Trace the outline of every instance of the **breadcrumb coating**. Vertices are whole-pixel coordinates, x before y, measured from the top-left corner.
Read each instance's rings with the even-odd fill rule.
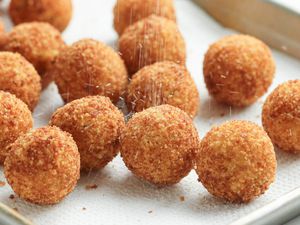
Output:
[[[126,101],[133,111],[138,112],[150,107],[164,104],[168,104],[179,108],[186,112],[189,116],[194,117],[199,107],[199,96],[197,88],[190,74],[185,67],[173,62],[165,61],[163,62],[159,62],[149,66],[146,66],[136,73],[132,78],[127,90]]]
[[[64,42],[59,31],[47,23],[37,22],[30,23],[25,23],[15,26],[10,33],[7,34],[4,42],[1,48],[5,51],[18,52],[23,56],[31,63],[32,63],[42,78],[43,87],[46,87],[51,81],[51,79],[47,77],[44,77],[44,75],[49,69],[52,65],[54,59],[65,46]]]
[[[13,143],[19,136],[29,131],[33,126],[33,121],[30,110],[29,111],[28,106],[14,95],[4,91],[0,91],[0,148],[0,162],[2,165],[4,161],[9,150],[8,149],[9,145]]]
[[[218,102],[240,107],[249,105],[253,103],[265,93],[273,81],[275,70],[275,64],[269,48],[261,41],[253,37],[246,35],[233,35],[223,38],[212,45],[211,45],[205,56],[203,71],[206,85],[209,92]]]
[[[21,198],[30,202],[43,205],[58,203],[60,201],[73,190],[80,175],[80,156],[76,144],[72,138],[72,136],[56,127],[43,127],[21,136],[10,146],[10,150],[4,164],[4,173],[8,182],[17,195]]]
[[[165,61],[172,61],[184,65],[186,60],[186,49],[184,40],[175,22],[171,20],[153,15],[150,16],[135,23],[127,28],[119,39],[119,50],[124,60],[130,76],[145,66],[150,65],[156,62]]]
[[[264,104],[262,114],[262,122],[265,129],[275,145],[276,145],[282,150],[293,153],[300,153],[300,80],[292,80],[284,83],[278,86],[268,97]]]
[[[196,158],[196,171],[199,176],[199,180],[212,195],[233,202],[248,202],[264,193],[275,178],[277,164],[274,149],[271,140],[263,129],[254,123],[246,121],[230,121],[212,129],[208,133],[201,142],[201,146]]]
[[[60,108],[54,113],[49,124],[60,127],[63,130],[71,134],[77,144],[81,158],[81,169],[85,170],[98,169],[102,168],[116,156],[119,151],[119,137],[125,126],[124,116],[112,103],[109,98],[101,96],[91,96],[75,100]]]
[[[114,9],[114,25],[115,29],[120,36],[126,28],[134,23],[151,15],[155,15],[159,16],[164,17],[171,20],[176,21],[175,9],[173,0],[117,0]]]
[[[135,114],[128,122],[124,131],[121,135],[120,141],[121,145],[121,155],[127,167],[138,177],[144,180],[159,186],[170,185],[177,183],[190,172],[193,166],[192,160],[199,147],[199,139],[197,131],[194,126],[190,117],[183,111],[178,108],[168,105],[163,105],[152,107]]]
[[[56,59],[54,64],[50,72],[50,76],[53,76],[58,87],[60,93],[65,102],[69,102],[76,99],[91,95],[101,95],[109,97],[115,104],[124,93],[128,83],[128,77],[125,65],[120,56],[110,47],[101,42],[90,39],[84,39],[75,43],[71,46],[62,51]]]
[[[2,35],[5,31],[5,27],[2,20],[0,20],[0,35]]]
[[[57,28],[58,30],[62,31],[66,28],[70,21],[72,16],[72,0],[54,0],[56,1],[50,0],[11,0],[9,7],[9,13],[12,20],[14,24],[18,24],[26,22],[32,22],[36,21],[49,23],[53,26]]]
[[[33,66],[23,57],[19,53],[4,52],[0,52],[0,89],[4,91],[9,92],[16,95],[16,96],[27,104],[32,112],[35,107],[39,99],[41,90],[41,84],[40,77]]]

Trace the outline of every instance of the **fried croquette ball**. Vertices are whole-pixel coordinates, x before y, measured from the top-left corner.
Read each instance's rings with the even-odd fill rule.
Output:
[[[196,171],[199,176],[199,180],[212,195],[233,202],[248,202],[264,193],[275,178],[276,168],[277,164],[274,149],[271,140],[263,129],[254,123],[246,121],[230,121],[212,129],[204,138],[201,143],[200,148],[195,161],[196,167]]]
[[[26,103],[31,110],[33,110],[39,100],[41,89],[40,77],[33,66],[23,57],[19,53],[4,52],[0,52],[0,89],[11,93],[16,95],[20,99]]]
[[[55,62],[50,72],[54,78],[60,93],[65,102],[69,102],[76,99],[91,95],[101,95],[109,97],[115,104],[123,94],[128,84],[128,75],[123,61],[119,55],[110,47],[98,41],[90,39],[84,39],[75,43],[60,53]]]
[[[184,66],[172,62],[166,61],[164,62],[159,62],[149,66],[144,67],[133,76],[128,88],[126,99],[127,103],[130,105],[132,110],[138,112],[150,107],[164,104],[168,104],[179,108],[186,112],[189,116],[194,117],[199,106],[199,95],[195,84],[190,74]]]
[[[0,91],[0,148],[0,164],[3,164],[5,158],[8,153],[8,149],[9,145],[13,143],[19,136],[27,132],[31,129],[33,125],[33,121],[32,117],[31,112],[26,104],[14,95],[4,91]]]
[[[49,70],[55,58],[59,53],[65,46],[65,44],[58,30],[57,30],[48,23],[36,22],[30,23],[25,23],[18,25],[13,28],[11,32],[6,35],[5,42],[2,47],[2,50],[6,51],[17,52],[26,58],[29,62],[33,64],[35,68],[42,77],[43,86],[47,86],[50,82],[51,78],[44,77],[45,73]]]
[[[160,106],[152,107],[135,114],[128,122],[124,131],[121,135],[120,141],[121,145],[121,155],[127,167],[138,177],[146,181],[159,186],[171,185],[177,183],[190,172],[193,166],[192,160],[196,151],[199,146],[199,137],[190,117],[183,111],[178,108],[168,105],[162,105]]]
[[[58,30],[62,31],[66,28],[70,21],[72,16],[72,0],[54,0],[56,1],[50,0],[11,0],[9,7],[9,13],[12,20],[14,24],[18,24],[26,22],[33,22],[37,21],[42,22],[46,22],[52,25],[58,29]]]
[[[164,17],[171,20],[176,21],[176,18],[173,0],[117,0],[114,9],[114,25],[115,29],[120,36],[125,29],[132,24],[151,15],[155,15],[159,16]]]
[[[8,182],[17,195],[21,198],[30,202],[43,205],[58,203],[60,201],[73,190],[80,175],[80,156],[76,144],[72,138],[72,136],[56,127],[43,127],[19,137],[10,147],[10,150],[4,164],[4,173]]]
[[[151,16],[139,21],[128,27],[123,33],[119,40],[119,50],[130,74],[133,74],[145,66],[153,64],[156,62],[165,61],[171,61],[185,65],[186,53],[185,42],[175,22],[165,18],[153,15]]]
[[[293,153],[300,153],[300,80],[292,80],[284,83],[278,86],[268,97],[264,104],[262,114],[262,120],[263,126],[270,137],[273,143],[277,146],[282,150]]]
[[[205,56],[203,73],[206,85],[210,95],[214,97],[216,101],[237,107],[247,106],[253,103],[265,93],[273,81],[275,69],[275,64],[269,48],[261,41],[253,37],[245,35],[232,35],[224,38],[211,45]]]
[[[111,102],[109,98],[101,96],[91,96],[83,98],[71,102],[59,109],[53,114],[50,124],[59,127],[63,130],[71,134],[76,142],[80,153],[81,161],[81,169],[85,170],[98,169],[102,168],[116,156],[119,151],[119,137],[125,126],[124,116]]]

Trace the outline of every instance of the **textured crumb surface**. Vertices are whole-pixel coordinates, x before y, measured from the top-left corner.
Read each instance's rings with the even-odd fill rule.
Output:
[[[31,129],[33,125],[33,121],[30,110],[26,104],[22,101],[15,97],[16,96],[7,92],[0,91],[0,148],[0,163],[3,163],[7,154],[9,150],[8,148],[10,144],[11,144],[21,135],[27,132]]]
[[[246,106],[253,103],[267,91],[273,80],[275,71],[275,64],[269,48],[261,41],[253,37],[245,35],[232,35],[223,38],[210,46],[205,56],[203,70],[206,86],[211,96],[212,96],[219,102],[234,106]]]
[[[278,86],[268,97],[263,107],[262,118],[263,125],[265,129],[275,145],[276,145],[282,150],[295,153],[300,153],[300,80],[291,80],[293,81],[288,81]]]
[[[3,91],[9,92],[15,95],[20,99],[26,103],[32,111],[37,104],[40,96],[41,88],[40,77],[34,67],[23,57],[17,53],[4,52],[0,52],[0,89]]]
[[[28,23],[24,23],[16,26],[6,35],[5,40],[3,46],[1,46],[2,50],[14,52],[18,52],[34,65],[39,74],[43,77],[46,72],[50,68],[52,64],[54,59],[65,46],[64,42],[59,31],[49,24],[41,22],[32,22]],[[46,78],[43,81],[45,87],[49,82]]]
[[[109,98],[101,96],[91,96],[76,100],[75,100],[60,108],[54,113],[49,124],[59,127],[63,130],[69,132],[73,137],[78,147],[81,158],[81,169],[85,170],[98,169],[102,168],[116,156],[119,151],[119,137],[125,125],[124,116],[111,102]]]
[[[168,104],[180,108],[192,117],[194,117],[199,107],[200,100],[197,88],[190,74],[185,67],[173,62],[165,61],[163,62],[159,62],[149,66],[144,67],[133,76],[127,90],[126,101],[133,111],[141,111],[152,106],[156,106],[164,104]]]
[[[72,138],[72,136],[56,127],[43,127],[19,137],[10,147],[10,150],[4,164],[4,172],[8,182],[17,195],[21,198],[33,203],[40,204],[54,204],[60,201],[73,190],[79,178],[80,164],[80,156],[76,144]]]
[[[36,21],[49,23],[61,31],[62,31],[66,28],[70,21],[72,16],[72,0],[54,0],[56,1],[50,0],[11,0],[9,7],[9,13],[12,20],[15,24],[18,24],[26,22],[32,22]]]
[[[129,121],[120,139],[121,147],[121,155],[126,165],[137,177],[159,186],[169,185],[177,183],[191,171],[192,167],[192,161],[195,152],[199,146],[199,139],[198,134],[188,115],[178,108],[168,105],[160,105],[162,106],[152,107],[134,115]]]
[[[75,43],[61,52],[55,61],[49,76],[53,76],[58,87],[61,95],[66,103],[79,98],[91,95],[103,95],[109,97],[113,102],[117,102],[123,94],[128,83],[128,78],[126,68],[123,61],[117,53],[110,47],[101,42],[90,39],[84,39]]]
[[[142,0],[144,1],[138,0],[117,0],[113,10],[114,14],[114,25],[115,29],[120,36],[126,28],[136,22],[151,15],[155,15],[167,18],[176,22],[176,18],[174,6],[174,0]]]
[[[277,164],[274,149],[271,140],[262,128],[252,122],[242,121],[230,121],[212,129],[204,138],[201,143],[200,149],[195,160],[196,167],[196,171],[199,175],[199,179],[210,193],[220,198],[233,202],[248,202],[266,191],[275,178]]]
[[[150,65],[156,62],[165,61],[171,61],[185,65],[186,55],[186,49],[184,40],[175,22],[171,20],[161,17],[152,15],[135,23],[127,28],[123,33],[119,40],[119,50],[128,70],[131,75],[146,65]]]

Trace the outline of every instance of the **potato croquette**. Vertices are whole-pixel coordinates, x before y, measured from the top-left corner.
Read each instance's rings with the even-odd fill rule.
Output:
[[[253,103],[265,93],[273,81],[275,69],[275,64],[269,48],[261,41],[253,37],[245,35],[232,35],[224,38],[211,45],[205,56],[203,73],[206,85],[210,95],[214,97],[216,101],[230,105],[240,107],[247,106]]]
[[[54,0],[56,1],[50,0],[11,0],[9,8],[9,13],[12,20],[14,24],[18,24],[26,22],[32,22],[37,21],[42,22],[46,22],[57,28],[58,30],[62,31],[66,28],[70,21],[72,16],[72,0]]]
[[[168,104],[179,108],[186,112],[189,116],[194,117],[199,107],[199,95],[195,84],[190,74],[185,67],[172,62],[166,61],[164,62],[159,62],[149,66],[144,67],[133,76],[128,88],[126,100],[132,110],[138,112],[150,107],[164,104]]]
[[[138,177],[155,185],[160,186],[171,185],[177,183],[190,172],[193,166],[192,160],[199,146],[199,137],[190,117],[183,111],[178,108],[168,105],[163,105],[152,107],[135,114],[128,122],[124,131],[121,135],[120,141],[121,145],[121,155],[127,167]]]
[[[13,143],[19,136],[27,132],[31,129],[33,125],[33,121],[30,110],[26,104],[14,95],[4,91],[0,91],[0,148],[0,162],[2,165],[8,152],[9,145]]]
[[[156,62],[165,61],[171,61],[185,65],[186,53],[185,42],[175,22],[165,18],[153,15],[135,23],[127,28],[119,39],[119,50],[124,60],[130,76],[145,66],[153,64]]]
[[[50,83],[51,79],[52,78],[44,77],[45,72],[51,67],[54,59],[65,46],[65,44],[58,30],[57,30],[48,23],[33,22],[31,23],[25,23],[15,26],[10,33],[7,34],[3,45],[2,50],[20,53],[23,56],[31,63],[33,64],[35,68],[42,77],[42,82],[44,87]]]
[[[33,66],[23,57],[19,53],[4,52],[0,52],[0,89],[4,91],[9,92],[15,95],[20,99],[26,103],[31,110],[33,110],[39,100],[41,89],[40,77]]]
[[[199,180],[212,195],[231,202],[248,202],[264,193],[275,178],[277,164],[274,149],[271,140],[263,129],[254,123],[246,121],[230,121],[212,129],[204,138],[201,143],[200,148],[195,161],[196,165],[196,171],[199,176]]]
[[[80,175],[80,156],[76,144],[72,138],[72,136],[56,127],[44,127],[20,136],[10,147],[10,150],[4,164],[4,173],[8,182],[17,195],[21,198],[30,202],[43,205],[58,203],[60,201],[73,190]]]
[[[114,9],[114,25],[115,29],[120,36],[125,29],[133,23],[138,21],[151,15],[155,15],[159,16],[164,17],[171,20],[176,21],[176,18],[173,0],[117,0]]]
[[[262,119],[263,125],[266,131],[275,145],[279,147],[282,150],[289,152],[296,153],[300,153],[300,87],[300,80],[292,80],[284,83],[278,86],[269,96],[264,104],[262,114]]]
[[[111,102],[109,98],[101,96],[91,96],[76,100],[69,103],[55,112],[52,117],[50,124],[59,127],[63,130],[71,134],[76,142],[80,153],[81,161],[81,169],[85,170],[98,169],[102,168],[116,156],[119,151],[119,137],[125,126],[124,116]]]
[[[65,102],[69,102],[77,99],[91,95],[102,95],[110,98],[115,104],[124,93],[128,83],[128,75],[123,61],[119,55],[110,47],[98,41],[90,39],[83,39],[73,44],[72,46],[68,47],[58,55],[52,68],[49,76],[55,77],[54,78],[60,93]]]

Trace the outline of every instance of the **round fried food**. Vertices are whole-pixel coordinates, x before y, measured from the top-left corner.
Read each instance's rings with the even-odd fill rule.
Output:
[[[12,20],[14,24],[18,24],[26,22],[33,22],[37,21],[42,22],[46,22],[52,25],[58,29],[58,30],[62,31],[66,28],[70,21],[72,16],[72,0],[54,0],[56,1],[50,0],[11,0],[9,7],[9,13]]]
[[[19,53],[4,52],[0,52],[0,89],[11,93],[15,95],[20,99],[26,103],[32,111],[35,107],[39,99],[41,90],[41,86],[40,77],[33,66],[23,57]]]
[[[178,108],[168,105],[163,105],[152,107],[135,114],[128,122],[124,131],[121,135],[120,141],[121,145],[121,155],[127,167],[138,177],[144,180],[159,186],[170,185],[177,183],[190,172],[193,166],[192,160],[199,146],[199,137],[190,117],[183,111]]]
[[[128,87],[126,101],[133,111],[138,112],[150,107],[164,104],[168,104],[179,108],[186,112],[189,116],[194,117],[199,107],[199,95],[195,84],[190,74],[185,67],[173,62],[165,61],[163,62],[159,62],[143,68],[134,75]]]
[[[50,76],[53,76],[58,87],[60,93],[65,102],[69,102],[76,99],[91,95],[101,95],[109,97],[115,104],[125,91],[128,81],[127,71],[123,61],[119,55],[110,47],[98,41],[90,39],[84,39],[75,43],[61,52],[57,58],[50,72]]]
[[[176,18],[173,0],[158,0],[160,1],[154,0],[117,0],[114,9],[114,27],[120,36],[126,28],[136,22],[151,15],[155,15],[167,18],[176,22]]]
[[[33,124],[33,120],[30,111],[25,103],[19,99],[15,97],[16,96],[7,92],[0,91],[0,131],[1,129],[0,136],[0,163],[3,163],[9,150],[8,149],[9,145],[13,143],[19,136],[27,132],[32,128]]]
[[[55,58],[64,47],[65,49],[65,44],[61,36],[60,32],[53,27],[49,23],[35,22],[30,23],[25,23],[15,26],[12,31],[5,35],[6,37],[1,50],[20,53],[23,56],[32,64],[38,72],[42,79],[43,87],[45,87],[53,80],[48,77],[44,77],[45,73],[49,70]]]
[[[152,15],[135,23],[127,28],[123,33],[119,40],[119,50],[130,74],[130,76],[145,66],[150,65],[156,62],[165,61],[171,61],[185,65],[186,53],[185,43],[181,34],[175,22],[165,18]]]
[[[72,138],[72,136],[56,127],[43,127],[21,136],[10,146],[10,150],[4,164],[4,173],[8,182],[17,195],[21,198],[33,203],[44,205],[57,203],[73,190],[80,175],[80,156],[76,144]]]
[[[263,108],[262,115],[262,119],[263,125],[266,131],[275,145],[277,146],[282,150],[289,152],[296,153],[300,153],[300,80],[292,80],[284,83],[278,86],[269,96],[265,102]]]
[[[79,149],[81,161],[81,169],[85,170],[98,169],[102,168],[116,156],[119,151],[119,137],[125,126],[124,116],[111,102],[109,98],[101,96],[91,96],[83,98],[71,102],[59,109],[54,113],[49,124],[60,127],[61,129],[70,133],[73,137]]]
[[[253,37],[246,35],[232,35],[224,38],[211,45],[205,56],[203,71],[206,85],[210,95],[214,97],[216,101],[237,107],[247,106],[253,103],[266,92],[273,80],[275,69],[275,64],[269,48],[261,41]]]
[[[204,138],[201,143],[200,149],[195,160],[196,166],[196,171],[199,176],[199,179],[208,191],[215,196],[233,202],[248,202],[264,193],[275,178],[277,164],[274,149],[271,140],[263,129],[254,123],[246,121],[230,121],[212,129]]]

